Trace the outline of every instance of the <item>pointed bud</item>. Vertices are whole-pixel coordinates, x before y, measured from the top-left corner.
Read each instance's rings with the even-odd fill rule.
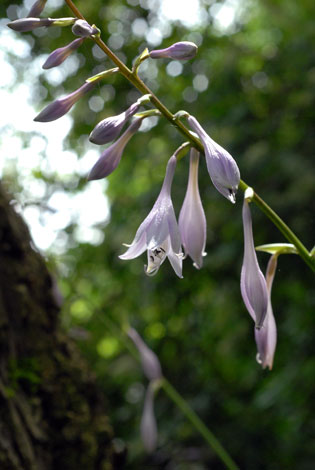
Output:
[[[211,138],[204,130],[198,122],[193,116],[188,116],[188,122],[191,127],[198,135],[204,147],[208,172],[213,183],[217,190],[224,196],[233,203],[235,203],[235,197],[240,180],[240,173],[237,164],[231,155]]]
[[[154,395],[155,391],[154,386],[154,382],[150,382],[146,392],[144,405],[143,412],[141,420],[140,429],[142,439],[145,450],[149,453],[152,453],[155,449],[157,445],[158,436],[157,427],[156,421],[154,413]]]
[[[180,212],[179,219],[179,228],[181,236],[182,244],[184,248],[185,254],[190,256],[194,262],[194,266],[199,270],[202,266],[202,257],[205,256],[206,232],[206,219],[199,192],[198,179],[199,153],[195,148],[192,148],[190,155],[189,180],[183,205]]]
[[[77,36],[83,37],[87,37],[98,34],[99,32],[98,28],[94,26],[90,26],[85,20],[79,19],[77,20],[76,20],[72,28],[72,32]]]
[[[27,17],[29,18],[24,18],[16,20],[13,21],[7,24],[8,27],[15,31],[20,32],[26,32],[31,31],[37,28],[42,27],[49,26],[53,24],[53,19],[47,18],[43,18]]]
[[[139,352],[143,371],[146,376],[149,380],[160,379],[162,378],[162,372],[160,363],[158,358],[154,352],[147,346],[138,333],[134,328],[130,328],[127,332],[128,336],[133,341]]]
[[[66,114],[77,101],[85,94],[94,88],[95,82],[87,82],[78,89],[73,92],[69,95],[64,98],[58,99],[51,103],[40,112],[34,119],[34,121],[39,122],[48,122],[53,121],[61,117]]]
[[[183,42],[178,42],[165,49],[155,50],[151,51],[149,54],[151,58],[156,59],[164,58],[168,58],[176,60],[189,60],[195,57],[197,53],[198,49],[197,45],[191,42],[185,41],[181,41]]]
[[[255,322],[256,328],[260,329],[262,326],[267,312],[268,300],[267,285],[264,277],[259,267],[254,245],[252,227],[251,213],[247,199],[244,197],[243,211],[242,214],[243,218],[244,240],[244,256],[241,274],[241,292],[245,306]]]
[[[93,143],[100,145],[110,142],[117,138],[121,131],[123,127],[130,117],[134,115],[140,109],[140,105],[137,101],[129,107],[126,111],[118,115],[107,118],[99,122],[93,130],[89,136],[89,140]]]
[[[28,15],[26,16],[31,17],[38,17],[42,12],[46,4],[47,0],[37,0],[33,5],[30,10]]]
[[[71,43],[64,47],[59,48],[55,50],[50,54],[45,62],[42,66],[43,69],[49,69],[58,66],[65,61],[67,57],[81,45],[84,40],[84,38],[78,38],[71,42]]]
[[[136,118],[119,139],[110,146],[102,153],[100,157],[96,163],[93,167],[88,176],[88,180],[95,180],[103,178],[109,175],[115,170],[119,163],[126,145],[130,139],[138,130],[141,124],[142,120],[141,118]]]

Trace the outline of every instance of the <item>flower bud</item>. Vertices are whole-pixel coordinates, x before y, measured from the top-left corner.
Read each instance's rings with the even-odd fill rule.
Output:
[[[45,62],[42,66],[43,69],[49,69],[58,66],[65,61],[67,57],[81,45],[84,40],[84,38],[78,38],[71,42],[71,43],[64,47],[59,48],[55,50],[50,54]]]
[[[100,145],[113,141],[120,134],[121,130],[129,118],[135,114],[139,109],[140,103],[136,102],[129,107],[126,111],[118,115],[106,118],[98,123],[89,136],[89,140],[93,143]]]
[[[183,42],[178,42],[165,49],[154,50],[149,53],[150,57],[154,59],[167,58],[178,60],[189,60],[195,57],[196,53],[197,53],[198,49],[197,45],[191,42],[185,41],[181,41]]]
[[[160,363],[158,358],[154,352],[147,346],[138,333],[134,328],[129,328],[127,333],[129,337],[133,341],[139,352],[143,371],[146,376],[149,380],[153,380],[162,378],[162,372]]]
[[[64,98],[58,99],[51,103],[42,110],[34,119],[34,121],[41,122],[48,122],[53,121],[61,117],[68,112],[75,103],[85,94],[95,87],[96,82],[85,82],[81,87],[73,92],[69,95]]]
[[[33,5],[30,10],[28,15],[26,16],[31,17],[38,17],[42,12],[46,4],[47,0],[37,0]]]
[[[138,130],[141,124],[142,120],[141,118],[136,118],[132,123],[117,141],[107,148],[105,150],[101,155],[97,162],[93,167],[88,176],[88,180],[95,180],[103,178],[107,176],[113,172],[116,168],[121,160],[122,154],[126,145],[130,139]]]
[[[77,20],[76,20],[72,28],[72,32],[77,36],[84,37],[88,37],[96,34],[100,32],[99,31],[98,28],[89,25],[85,20],[79,19]]]
[[[205,256],[206,232],[206,219],[199,192],[198,179],[199,153],[195,148],[192,148],[190,155],[189,180],[183,205],[180,212],[179,219],[179,228],[181,236],[182,244],[184,248],[185,256],[189,255],[194,262],[194,266],[199,270],[202,266],[202,257]]]
[[[146,392],[144,405],[143,412],[141,420],[140,429],[142,439],[145,450],[149,453],[152,453],[155,449],[157,445],[158,434],[156,421],[154,413],[154,392],[155,394],[154,386],[154,382],[150,382]]]
[[[43,18],[27,17],[29,18],[24,18],[15,20],[7,24],[8,27],[15,31],[20,32],[26,32],[31,31],[39,27],[49,26],[52,25],[54,20],[50,18]]]

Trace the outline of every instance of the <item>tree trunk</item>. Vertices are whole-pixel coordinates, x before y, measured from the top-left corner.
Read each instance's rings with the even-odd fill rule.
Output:
[[[16,214],[0,185],[0,466],[1,470],[106,470],[122,468],[124,455],[114,454],[112,440],[112,432],[104,408],[103,398],[85,364],[72,341],[65,335],[58,322],[59,302],[54,283],[41,256],[33,247],[28,230],[21,217]]]

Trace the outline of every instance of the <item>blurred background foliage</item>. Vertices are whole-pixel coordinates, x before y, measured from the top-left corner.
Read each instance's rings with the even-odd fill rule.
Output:
[[[273,371],[263,371],[256,362],[253,324],[242,302],[239,286],[243,247],[241,215],[242,193],[234,207],[212,187],[204,161],[200,164],[200,188],[208,224],[207,256],[202,270],[196,271],[188,258],[184,264],[184,279],[178,280],[167,261],[154,279],[146,277],[143,270],[145,255],[128,263],[117,259],[123,251],[122,243],[131,243],[138,226],[150,210],[159,192],[167,160],[182,141],[181,136],[163,119],[153,119],[129,142],[119,168],[103,183],[87,183],[83,172],[78,167],[85,154],[96,147],[88,142],[88,134],[101,118],[120,113],[140,95],[124,78],[116,76],[101,83],[94,94],[84,98],[73,109],[70,129],[63,143],[63,152],[75,152],[79,159],[67,176],[45,166],[45,149],[41,149],[41,159],[25,183],[16,163],[4,167],[3,178],[22,210],[32,199],[32,185],[44,184],[43,194],[35,202],[41,212],[49,211],[49,200],[54,193],[79,194],[86,186],[99,184],[108,199],[109,211],[99,215],[91,242],[79,240],[80,221],[74,218],[59,232],[54,244],[45,253],[64,296],[63,321],[65,327],[76,340],[95,373],[107,399],[118,448],[128,447],[128,469],[159,468],[182,470],[221,469],[223,465],[163,392],[157,394],[155,406],[159,432],[159,447],[152,456],[146,456],[138,433],[146,382],[139,365],[116,335],[116,327],[127,318],[159,357],[165,375],[218,437],[241,467],[247,470],[312,469],[315,461],[314,435],[315,431],[314,379],[315,363],[313,334],[315,301],[313,272],[296,256],[280,256],[272,298],[278,329],[278,344]],[[310,249],[314,243],[314,139],[315,51],[314,2],[310,0],[266,0],[224,1],[176,2],[179,18],[181,8],[192,9],[185,22],[162,15],[162,10],[174,8],[173,1],[137,0],[96,0],[92,2],[77,0],[76,4],[91,23],[96,23],[102,30],[102,38],[130,66],[135,56],[147,46],[151,49],[169,45],[178,40],[192,40],[200,46],[198,56],[192,62],[148,61],[141,66],[140,75],[172,112],[183,108],[197,117],[213,138],[230,151],[237,161],[243,178],[277,211]],[[61,67],[62,72],[45,72],[40,68],[44,60],[42,55],[73,40],[70,28],[49,28],[17,36],[30,44],[29,55],[20,61],[11,50],[8,58],[17,72],[11,87],[13,93],[18,83],[28,79],[28,68],[36,63],[32,87],[32,102],[37,111],[51,100],[80,86],[85,78],[112,65],[88,39],[76,55]],[[253,207],[255,244],[286,241],[263,214]],[[188,161],[185,157],[177,168],[172,192],[175,211],[179,213],[187,182]],[[25,15],[25,7],[18,2],[1,1],[1,16],[13,19]],[[55,17],[72,15],[62,2],[47,1],[47,15]],[[17,131],[26,149],[34,134]],[[265,269],[269,255],[259,254],[261,265]],[[92,211],[97,212],[99,201],[96,197],[90,202]]]

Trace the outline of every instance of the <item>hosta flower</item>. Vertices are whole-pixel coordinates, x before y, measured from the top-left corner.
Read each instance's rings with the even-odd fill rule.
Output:
[[[182,41],[183,42],[178,42],[174,44],[167,48],[158,50],[154,50],[149,53],[150,57],[154,59],[167,58],[178,60],[188,60],[194,58],[197,53],[198,49],[197,45],[192,42]]]
[[[82,37],[88,37],[96,34],[100,31],[94,26],[90,26],[85,20],[79,19],[77,20],[76,20],[72,28],[72,32],[76,35]]]
[[[89,136],[89,140],[94,143],[99,145],[107,143],[112,141],[119,135],[121,130],[129,118],[134,115],[138,111],[141,104],[137,102],[129,107],[126,111],[118,115],[106,118],[98,123]]]
[[[64,62],[67,57],[81,45],[84,40],[84,38],[80,38],[73,40],[71,43],[66,46],[59,48],[55,50],[50,54],[45,62],[42,66],[43,69],[49,69],[57,66]]]
[[[176,157],[173,155],[168,161],[165,178],[159,195],[152,209],[149,214],[139,227],[132,243],[124,254],[119,257],[122,259],[133,259],[140,255],[146,250],[148,255],[148,264],[145,272],[149,275],[155,275],[167,256],[178,277],[182,277],[182,260],[183,254],[181,250],[181,242],[180,235],[171,198],[171,187],[174,175],[176,164]]]
[[[104,150],[100,157],[96,163],[93,167],[88,176],[88,180],[95,180],[103,178],[109,175],[115,170],[119,163],[126,145],[130,139],[138,130],[141,124],[142,120],[141,118],[136,118],[118,140]]]
[[[255,337],[258,351],[257,360],[261,364],[263,368],[267,367],[271,370],[273,366],[273,360],[276,347],[277,337],[277,330],[271,302],[271,293],[273,281],[277,265],[278,253],[272,255],[269,261],[266,272],[266,280],[268,295],[268,302],[267,313],[262,328],[259,330],[255,329]]]
[[[85,82],[81,87],[70,94],[64,98],[58,99],[51,103],[40,112],[34,119],[34,121],[41,122],[48,122],[53,121],[61,117],[67,113],[71,108],[81,97],[94,88],[96,82]]]
[[[134,328],[129,328],[127,332],[128,336],[132,339],[139,352],[143,371],[146,376],[149,380],[162,379],[162,372],[160,363],[158,358],[154,352],[148,347],[138,333]]]
[[[199,192],[198,179],[199,153],[195,148],[192,147],[190,157],[189,178],[185,198],[179,216],[179,228],[183,247],[186,256],[189,255],[194,262],[194,266],[199,269],[202,267],[202,257],[205,256],[206,232],[206,219]]]
[[[158,434],[156,421],[154,413],[154,395],[155,391],[154,382],[150,382],[147,389],[145,397],[143,412],[141,420],[140,429],[142,440],[145,448],[148,453],[152,453],[155,449],[157,445]]]
[[[204,147],[207,166],[210,177],[217,190],[224,196],[233,203],[235,203],[235,197],[240,180],[240,173],[237,164],[231,155],[211,138],[204,130],[198,122],[193,116],[188,116],[188,122],[190,126],[198,135]]]
[[[39,27],[49,26],[53,23],[53,19],[47,18],[43,18],[30,17],[26,18],[18,19],[8,23],[7,26],[11,28],[13,30],[19,32],[26,32],[31,31]]]
[[[40,15],[44,8],[46,4],[47,0],[37,0],[33,5],[30,10],[28,15],[26,16],[31,17],[37,17]]]
[[[259,267],[253,240],[252,223],[251,214],[245,191],[242,215],[243,219],[244,239],[244,255],[241,276],[241,291],[244,303],[248,311],[255,322],[256,328],[260,329],[264,322],[267,313],[268,301],[268,297],[266,281]]]

